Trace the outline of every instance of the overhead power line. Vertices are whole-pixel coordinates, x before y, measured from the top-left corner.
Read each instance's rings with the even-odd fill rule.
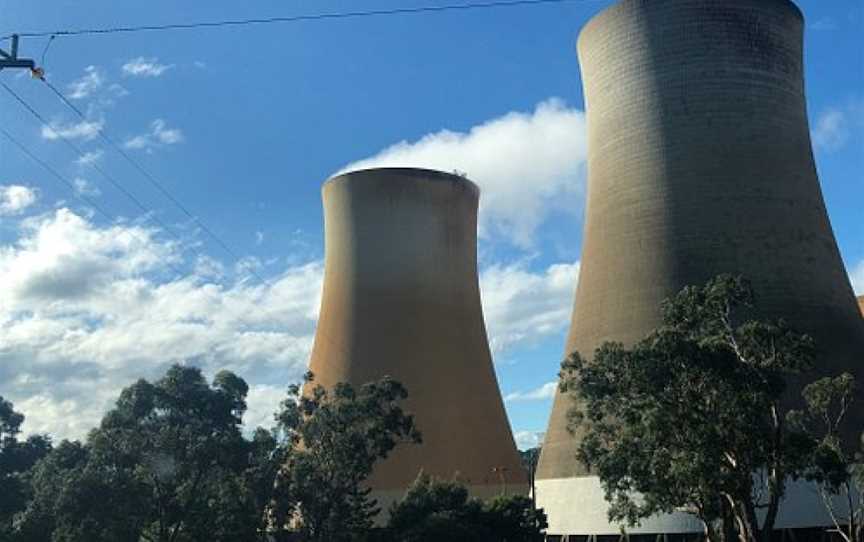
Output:
[[[22,143],[4,128],[0,125],[0,132],[15,146],[25,155],[38,164],[69,189],[72,195],[94,209],[111,223],[114,223],[115,219],[111,214],[91,198],[79,193],[74,184],[43,159],[36,155]],[[165,263],[171,270],[175,272],[177,278],[181,278],[186,275],[171,263],[166,261]],[[149,241],[138,235],[131,230],[127,230],[130,235],[143,244],[147,244]]]
[[[48,163],[34,154],[25,146],[0,125],[0,132],[24,154],[44,168],[58,180],[68,187],[76,197],[113,222],[111,215],[92,199],[76,191],[74,183],[67,179]]]
[[[128,190],[103,169],[95,164],[91,164],[94,169],[98,172],[116,188],[120,191],[144,213],[150,215],[152,214],[151,210],[136,196]],[[34,108],[17,93],[2,81],[0,85],[26,110],[43,126],[50,130],[54,130],[45,117]],[[85,155],[84,151],[74,143],[67,137],[58,133],[58,138],[68,146],[82,159]],[[160,223],[159,225],[166,229],[167,233],[172,233],[165,225]],[[155,221],[160,221],[157,217],[153,216]]]
[[[106,34],[177,30],[228,27],[309,21],[313,21],[406,14],[415,14],[462,10],[473,10],[504,7],[549,4],[556,4],[579,1],[599,1],[597,0],[495,0],[486,2],[433,6],[423,6],[407,8],[399,8],[310,14],[215,21],[110,27],[100,28],[88,28],[47,31],[17,32],[17,36],[26,37],[101,35]],[[0,39],[6,39],[12,36],[8,35]]]
[[[111,138],[103,129],[99,128],[97,132],[100,138],[126,160],[135,169],[161,194],[190,219],[232,258],[238,263],[243,260],[238,253],[225,241],[195,215],[167,189],[165,185],[161,182]],[[45,78],[41,78],[51,91],[71,110],[83,120],[87,120],[86,115],[76,106],[58,89]],[[269,285],[269,282],[252,269],[250,267],[249,272],[264,285]]]
[[[89,165],[132,202],[144,215],[148,219],[156,223],[163,231],[174,239],[182,250],[184,244],[182,239],[163,221],[134,194],[127,189],[112,176],[101,167],[96,164]],[[52,129],[45,117],[34,108],[16,92],[3,82],[0,82],[1,86],[27,111],[45,128]],[[59,133],[58,136],[78,157],[83,159],[85,155],[84,151],[68,138]],[[47,169],[49,168],[46,162],[37,158],[28,151],[22,149],[33,159]],[[78,197],[91,205],[95,203],[89,198]],[[55,177],[62,178],[56,171],[50,169]],[[74,184],[66,181],[66,184],[74,188]],[[101,212],[110,218],[110,213]],[[13,139],[8,134],[6,138]]]
[[[177,199],[151,174],[111,139],[100,126],[97,130],[97,134],[140,172],[155,187],[197,225],[227,253],[238,263],[242,261],[241,257],[223,240],[217,235]],[[147,216],[151,217],[165,232],[173,237],[182,245],[182,239],[163,221],[136,196],[115,179],[102,168],[96,164],[89,164],[99,173],[130,200]],[[49,129],[53,129],[47,120],[18,94],[5,83],[0,82],[3,88],[23,107],[43,125]],[[83,112],[73,104],[57,89],[46,80],[42,79],[57,96],[79,116],[84,120],[87,120]],[[83,160],[85,154],[83,150],[62,134],[58,134],[60,139],[70,147]],[[252,268],[248,268],[248,272],[265,286],[271,284]]]

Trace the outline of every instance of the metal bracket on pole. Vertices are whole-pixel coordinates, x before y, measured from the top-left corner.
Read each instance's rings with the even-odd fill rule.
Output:
[[[18,47],[19,37],[16,33],[11,36],[11,48],[9,53],[0,48],[0,70],[7,68],[21,68],[35,70],[36,66],[34,60],[30,59],[18,58]]]

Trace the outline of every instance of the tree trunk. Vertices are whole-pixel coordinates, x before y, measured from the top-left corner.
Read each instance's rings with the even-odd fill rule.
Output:
[[[718,532],[714,523],[704,518],[700,518],[704,524],[705,535],[707,542],[726,542],[724,534],[722,530]]]
[[[735,518],[729,504],[725,500],[721,502],[722,507],[721,511],[722,531],[722,538],[723,542],[733,542],[737,539],[737,534]]]
[[[756,515],[755,508],[752,503],[745,501],[743,502],[734,502],[732,512],[738,526],[738,537],[740,542],[771,542],[762,540],[761,535],[762,534],[758,526],[758,519]]]
[[[770,493],[769,504],[764,523],[760,531],[760,539],[764,542],[770,542],[773,534],[777,516],[779,511],[780,500],[784,492],[783,489],[784,481],[778,482],[775,480],[770,483],[774,484]]]

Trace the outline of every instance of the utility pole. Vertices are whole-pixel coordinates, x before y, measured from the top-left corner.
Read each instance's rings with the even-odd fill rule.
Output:
[[[31,72],[36,73],[36,66],[33,59],[18,58],[18,51],[19,37],[16,33],[11,36],[11,50],[8,52],[0,48],[0,70],[7,68],[18,68],[29,69]]]

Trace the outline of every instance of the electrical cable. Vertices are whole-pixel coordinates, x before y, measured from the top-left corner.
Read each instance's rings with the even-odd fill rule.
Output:
[[[391,15],[427,13],[462,10],[471,10],[531,5],[556,4],[578,1],[600,1],[598,0],[495,0],[485,2],[462,4],[453,4],[437,6],[422,6],[410,8],[398,8],[296,15],[297,16],[284,16],[189,23],[178,23],[155,25],[124,26],[101,28],[87,28],[64,30],[23,32],[16,33],[20,37],[71,36],[112,34],[151,31],[182,30],[282,23]],[[0,38],[9,39],[11,34]]]
[[[97,164],[92,163],[88,164],[103,176],[113,186],[127,197],[143,213],[147,220],[151,220],[156,223],[159,227],[178,242],[178,246],[182,249],[184,245],[183,240],[163,221],[136,196],[127,189]],[[4,82],[0,82],[0,85],[23,107],[41,123],[46,129],[54,130],[45,118]],[[66,137],[58,133],[58,137],[77,154],[82,160],[85,154],[83,150]]]
[[[236,251],[225,241],[217,235],[181,202],[169,192],[165,185],[120,147],[103,129],[99,128],[97,132],[100,137],[130,164],[143,176],[147,179],[150,184],[189,218],[227,253],[239,263],[243,260]],[[86,121],[86,115],[76,106],[58,89],[45,78],[40,78],[58,98],[81,118]],[[269,282],[252,269],[247,270],[257,279],[265,285],[270,286]]]
[[[19,37],[50,37],[43,52],[43,59],[53,40],[59,36],[97,35],[151,31],[182,30],[310,21],[405,14],[414,14],[451,11],[548,4],[557,4],[576,1],[589,2],[602,0],[494,0],[486,2],[415,7],[311,14],[189,23],[180,23],[157,25],[126,26],[15,33]],[[238,262],[242,261],[239,255],[165,188],[163,184],[112,140],[100,127],[96,129],[99,136],[137,170],[164,196],[193,221],[228,254]],[[53,85],[43,77],[39,77],[59,99],[80,117],[87,121],[86,115]],[[95,164],[90,164],[146,213],[150,212],[138,199]],[[45,126],[51,130],[51,125],[8,86],[0,82],[7,91]],[[60,137],[83,158],[83,152],[67,138]],[[266,285],[270,284],[250,267],[249,273]],[[169,233],[174,233],[156,217],[152,217]],[[12,38],[11,34],[0,38],[4,40]]]
[[[51,45],[56,38],[56,35],[52,34],[49,38],[42,52],[39,67],[43,72],[46,68],[46,56],[49,49]]]
[[[106,210],[92,199],[82,194],[76,189],[75,185],[44,160],[37,156],[22,143],[8,132],[4,127],[0,126],[0,132],[14,145],[24,154],[42,167],[68,188],[75,197],[94,209],[104,217],[111,223],[115,222],[114,217]],[[187,275],[171,263],[167,261],[163,262],[175,273],[177,279],[181,279]],[[127,230],[129,234],[143,244],[147,244],[149,240],[140,237],[131,230]]]

